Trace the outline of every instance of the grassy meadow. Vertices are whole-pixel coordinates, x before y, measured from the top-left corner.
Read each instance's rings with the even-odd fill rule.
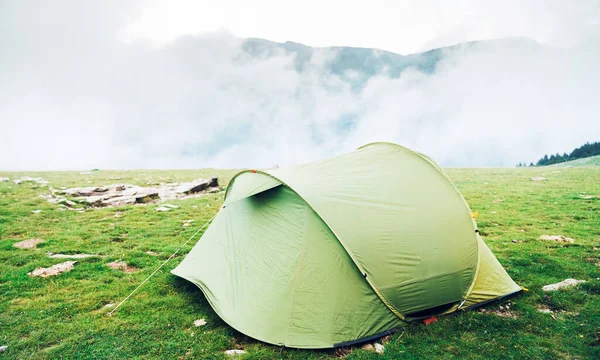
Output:
[[[316,351],[285,349],[258,342],[230,328],[213,311],[197,287],[169,273],[196,242],[190,243],[112,316],[107,316],[109,309],[105,305],[118,303],[197,230],[217,212],[223,200],[223,192],[194,199],[167,201],[179,207],[168,212],[156,212],[157,204],[140,205],[75,211],[62,211],[39,196],[50,193],[48,188],[32,182],[17,185],[12,180],[21,176],[42,177],[55,189],[62,187],[99,186],[117,183],[144,185],[173,181],[185,181],[217,175],[222,186],[237,172],[233,170],[129,171],[97,171],[87,175],[76,172],[0,173],[0,177],[9,177],[12,181],[0,183],[0,346],[9,346],[0,358],[14,359],[87,358],[120,359],[228,359],[223,351],[239,347],[247,351],[242,359],[437,359],[504,358],[527,359],[600,359],[600,167],[542,168],[478,169],[446,169],[475,212],[481,235],[515,281],[530,291],[484,306],[485,311],[474,310],[440,318],[430,325],[412,324],[387,339],[383,356],[357,347]],[[31,270],[67,261],[48,257],[47,252],[68,254],[85,253],[103,256],[77,260],[72,271],[48,278],[27,276]],[[542,286],[568,278],[587,280],[575,287],[552,292],[542,292]],[[106,267],[111,261],[124,261],[140,270],[130,273]],[[13,243],[33,238],[44,239],[35,249],[18,249]],[[575,240],[574,244],[539,240],[542,234],[567,236]],[[205,319],[207,324],[198,328],[193,324],[195,319]],[[543,176],[546,181],[530,181],[534,176]],[[183,221],[195,219],[191,226],[183,227]],[[498,311],[508,303],[511,311]],[[549,309],[553,313],[543,313],[538,309]]]

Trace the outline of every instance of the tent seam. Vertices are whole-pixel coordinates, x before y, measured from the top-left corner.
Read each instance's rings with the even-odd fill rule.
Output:
[[[396,143],[381,141],[383,142],[373,142],[360,146],[357,150],[376,145],[385,145],[401,149],[417,156],[428,163],[440,175],[445,179],[447,183],[451,186],[462,201],[469,212],[472,213],[472,211],[466,200],[458,188],[441,168],[432,159],[425,155],[416,151],[414,151]],[[478,232],[477,226],[475,220],[471,219],[475,234],[476,251],[477,257],[475,272],[472,281],[465,294],[462,300],[467,300],[471,293],[475,285],[480,266],[480,255],[479,242],[477,238]]]

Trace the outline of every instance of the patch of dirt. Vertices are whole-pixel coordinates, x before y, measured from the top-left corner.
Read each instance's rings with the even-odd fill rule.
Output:
[[[542,235],[541,234],[540,239],[544,240],[560,242],[574,243],[575,241],[574,239],[560,235]]]
[[[157,186],[151,187],[145,187],[127,184],[114,184],[101,187],[82,187],[56,190],[51,188],[51,194],[41,196],[49,202],[55,204],[65,204],[71,208],[78,204],[91,207],[112,207],[135,204],[145,204],[178,199],[194,198],[203,196],[207,193],[213,193],[225,190],[219,186],[217,176],[210,179],[197,179],[191,182],[175,183],[162,183]]]
[[[510,309],[511,305],[512,305],[511,302],[508,302],[504,305],[500,305],[496,308],[481,308],[477,311],[485,314],[491,314],[502,317],[514,319],[518,319],[518,315],[515,311]]]
[[[55,276],[61,273],[70,271],[74,268],[74,264],[78,262],[75,261],[69,261],[54,265],[49,268],[37,268],[31,272],[28,273],[29,276],[36,277],[42,277]]]
[[[12,245],[15,247],[23,249],[33,249],[37,247],[37,244],[44,242],[44,240],[42,239],[35,238],[31,239],[15,243]]]
[[[119,270],[121,270],[126,273],[130,273],[134,272],[138,270],[138,268],[131,266],[127,265],[127,263],[122,261],[118,262],[113,262],[106,264],[106,265],[112,269]]]
[[[579,283],[583,283],[587,281],[584,280],[568,279],[565,280],[558,283],[546,285],[542,287],[543,292],[544,291],[553,291],[558,290],[564,288],[572,287],[578,285]]]

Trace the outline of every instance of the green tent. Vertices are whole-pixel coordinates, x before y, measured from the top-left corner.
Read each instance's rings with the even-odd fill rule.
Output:
[[[392,143],[372,143],[346,154],[290,168],[242,171],[233,178],[228,186],[223,207],[197,244],[172,273],[196,284],[203,292],[216,313],[227,323],[242,333],[267,343],[299,348],[329,348],[363,341],[392,332],[407,323],[461,310],[520,291],[520,287],[511,279],[479,235],[471,212],[464,198],[437,164],[426,156]]]

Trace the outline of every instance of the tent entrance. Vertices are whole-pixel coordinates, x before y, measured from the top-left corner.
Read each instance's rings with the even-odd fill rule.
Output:
[[[460,303],[460,301],[456,302],[453,302],[437,306],[427,309],[405,315],[406,321],[410,322],[417,321],[429,318],[433,316],[440,315],[444,313]]]

